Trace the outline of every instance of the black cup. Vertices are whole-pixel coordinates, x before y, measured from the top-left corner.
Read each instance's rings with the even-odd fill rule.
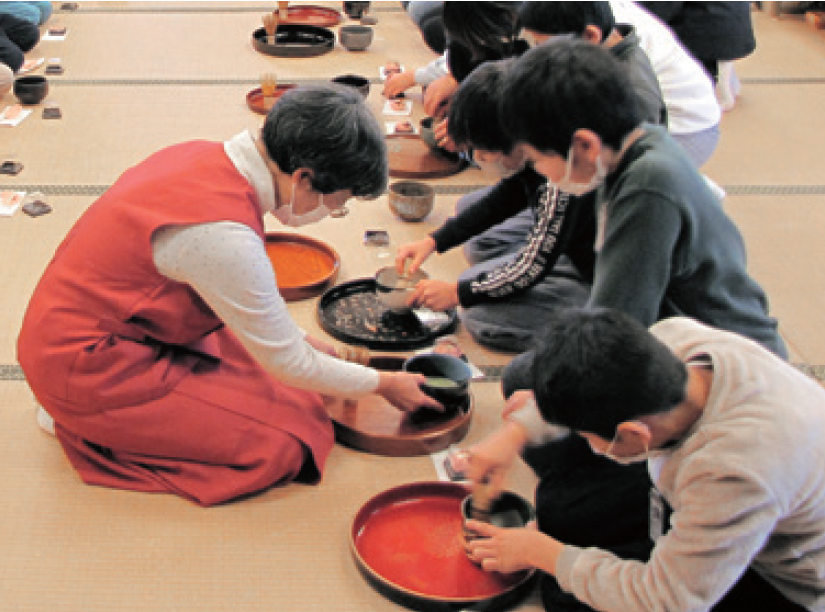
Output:
[[[48,95],[49,89],[48,81],[44,76],[36,75],[30,75],[17,78],[14,82],[13,89],[13,93],[23,105],[34,105],[38,104]]]
[[[360,19],[363,15],[363,13],[369,10],[371,2],[367,1],[344,1],[344,10],[348,17],[352,19]]]
[[[352,74],[346,74],[332,78],[332,82],[354,88],[361,94],[363,98],[367,98],[370,90],[370,80],[363,76]]]

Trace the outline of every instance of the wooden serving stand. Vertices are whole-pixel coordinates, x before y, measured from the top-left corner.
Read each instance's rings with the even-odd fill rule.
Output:
[[[337,441],[343,445],[377,455],[399,457],[426,455],[446,449],[452,444],[460,442],[468,432],[473,417],[473,402],[472,394],[464,405],[448,407],[445,413],[427,409],[412,414],[404,413],[379,395],[371,395],[357,400],[345,400],[338,398],[325,398],[325,407],[333,420]],[[401,370],[405,358],[392,356],[375,356],[370,359],[370,366],[380,370],[392,371]]]

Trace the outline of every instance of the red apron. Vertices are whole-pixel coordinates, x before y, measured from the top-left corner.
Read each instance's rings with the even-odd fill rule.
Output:
[[[57,435],[69,459],[86,483],[143,491],[174,492],[206,506],[297,479],[318,482],[333,441],[332,425],[317,394],[288,387],[265,372],[194,291],[159,274],[152,261],[152,233],[165,226],[230,220],[247,225],[263,237],[263,223],[255,192],[227,157],[221,143],[191,142],[164,149],[130,170],[81,217],[57,251],[31,298],[18,341],[18,358],[36,398],[55,419]]]

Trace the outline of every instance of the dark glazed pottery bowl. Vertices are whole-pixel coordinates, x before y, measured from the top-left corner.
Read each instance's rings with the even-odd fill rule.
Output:
[[[348,51],[362,51],[367,49],[373,41],[373,28],[361,25],[348,25],[340,27],[338,35],[339,41]]]
[[[23,105],[34,105],[38,104],[48,95],[49,89],[48,81],[45,77],[38,75],[31,75],[17,78],[14,82],[13,89],[13,93]]]
[[[344,10],[348,17],[355,19],[359,19],[363,17],[364,13],[369,10],[371,2],[367,1],[346,1],[342,4],[344,5]]]
[[[352,74],[346,74],[332,78],[332,82],[354,88],[366,99],[368,97],[370,89],[370,80],[364,76]]]
[[[407,360],[402,368],[406,371],[424,374],[428,378],[428,382],[421,387],[425,393],[445,405],[453,405],[466,399],[469,393],[469,384],[472,377],[472,371],[469,365],[459,358],[449,355],[434,353],[428,353],[414,356]]]

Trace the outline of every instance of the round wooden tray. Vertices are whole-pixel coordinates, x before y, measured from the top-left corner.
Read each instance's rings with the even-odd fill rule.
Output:
[[[294,24],[309,25],[321,27],[332,27],[340,23],[343,15],[334,9],[320,6],[310,5],[296,5],[288,7],[286,18],[280,20],[280,24]],[[277,15],[278,11],[273,12]]]
[[[389,162],[389,172],[391,177],[400,178],[414,178],[423,179],[441,178],[453,175],[464,169],[466,163],[458,156],[433,150],[420,136],[412,134],[391,134],[386,136]]]
[[[329,52],[334,48],[335,36],[331,30],[325,28],[308,25],[292,24],[278,25],[276,33],[276,44],[268,44],[266,30],[262,27],[257,29],[253,32],[252,43],[254,48],[259,52],[267,55],[281,57],[315,57]]]
[[[532,587],[535,571],[524,571],[512,574],[501,574],[482,570],[468,559],[463,548],[461,502],[469,493],[466,487],[458,483],[440,482],[419,482],[402,485],[378,494],[361,507],[353,521],[350,533],[350,548],[359,571],[376,590],[395,602],[417,610],[453,612],[460,610],[494,610],[513,605],[527,595]]]
[[[343,400],[339,398],[325,398],[325,406],[333,421],[337,442],[362,451],[383,456],[402,457],[426,455],[443,450],[464,438],[471,424],[473,413],[473,395],[464,404],[448,406],[445,412],[426,409],[410,414],[402,412],[379,395],[371,395],[357,400]],[[370,359],[370,366],[380,370],[391,371],[401,370],[405,358],[389,356],[377,356]]]
[[[296,85],[290,84],[288,85],[278,85],[274,96],[267,100],[264,97],[260,87],[253,89],[247,93],[246,98],[247,104],[250,109],[257,114],[266,115],[280,96],[288,90],[296,87]]]
[[[413,350],[431,345],[437,337],[452,332],[457,322],[457,313],[453,310],[447,312],[448,320],[424,325],[411,313],[404,315],[395,315],[378,299],[374,277],[349,281],[329,289],[318,302],[317,315],[320,326],[333,337],[345,343],[365,346],[370,349],[385,350]]]
[[[335,280],[340,268],[340,257],[332,247],[321,241],[301,234],[273,232],[267,233],[265,246],[276,275],[277,284],[282,297],[288,301],[292,301],[310,298],[322,294]]]

